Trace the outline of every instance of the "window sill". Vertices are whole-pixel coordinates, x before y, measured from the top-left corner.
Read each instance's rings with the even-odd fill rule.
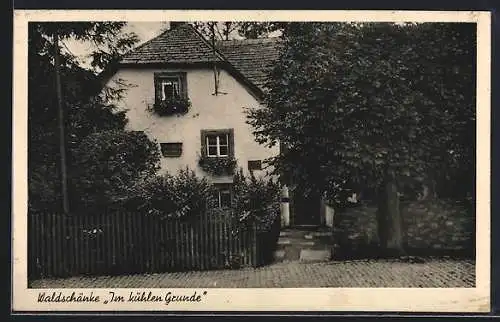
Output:
[[[231,157],[229,155],[223,156],[214,156],[208,155],[205,157],[213,159],[227,159]]]

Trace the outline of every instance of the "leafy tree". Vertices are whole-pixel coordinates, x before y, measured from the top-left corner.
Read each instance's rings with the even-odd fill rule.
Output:
[[[233,22],[229,21],[221,22],[211,21],[213,22],[193,22],[192,25],[204,36],[208,39],[216,38],[214,40],[228,40],[234,38],[235,32],[239,29],[240,22]]]
[[[282,30],[286,25],[288,23],[280,22],[257,22],[241,21],[217,22],[193,22],[192,25],[204,36],[211,40],[213,35],[216,40],[228,40],[238,38],[255,39],[268,37],[271,33]]]
[[[74,159],[73,154],[77,155],[81,153],[80,148],[83,141],[92,133],[113,130],[123,131],[126,123],[125,112],[118,110],[116,106],[110,103],[112,99],[119,98],[126,88],[126,84],[118,82],[117,86],[108,86],[103,90],[101,80],[94,71],[87,70],[78,65],[75,57],[64,46],[64,41],[71,38],[83,41],[91,41],[95,46],[92,65],[99,71],[115,61],[119,55],[131,47],[136,40],[136,36],[120,32],[126,23],[118,22],[59,22],[57,23],[29,23],[28,46],[28,115],[29,137],[28,161],[29,191],[29,204],[31,208],[40,209],[60,210],[62,194],[61,179],[61,156],[58,127],[58,99],[56,84],[55,54],[59,52],[59,72],[64,113],[65,143],[65,150],[68,155],[68,160]],[[69,181],[74,181],[74,176],[80,169],[70,162],[67,162]],[[55,46],[54,39],[57,32],[61,49]]]
[[[40,22],[32,22],[29,27],[30,31],[29,44],[31,51],[47,57],[53,58],[54,48],[54,35],[58,35],[61,40],[62,46],[64,50],[62,65],[71,63],[75,64],[75,57],[64,44],[64,40],[72,39],[85,42],[89,42],[93,45],[94,50],[90,55],[92,59],[91,66],[101,69],[120,58],[118,57],[130,49],[140,40],[136,34],[122,32],[127,22],[48,22],[44,23]]]
[[[265,38],[269,36],[272,32],[280,31],[284,29],[288,23],[282,22],[253,22],[248,21],[244,22],[241,22],[238,27],[238,34],[243,37],[249,39]]]
[[[133,182],[149,177],[154,176],[159,166],[160,156],[157,143],[151,140],[142,132],[124,131],[119,129],[96,132],[89,135],[82,139],[78,148],[73,151],[71,163],[72,167],[73,204],[87,211],[101,207],[106,207],[122,199],[122,195],[127,195]]]
[[[381,245],[386,254],[403,254],[399,198],[403,185],[419,177],[450,178],[452,173],[470,175],[473,171],[475,111],[474,65],[475,61],[474,24],[439,24],[435,23],[415,24],[367,23],[360,24],[340,23],[291,23],[285,29],[283,35],[284,49],[267,83],[266,107],[249,110],[248,121],[254,127],[256,139],[263,144],[282,146],[282,153],[272,161],[277,173],[284,173],[290,182],[297,185],[306,184],[308,193],[326,193],[330,199],[341,203],[350,192],[367,189],[375,192],[379,201],[378,222]],[[467,187],[474,187],[472,180],[467,182]]]

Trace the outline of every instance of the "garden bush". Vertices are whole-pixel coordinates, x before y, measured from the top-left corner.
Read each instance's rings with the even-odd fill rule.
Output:
[[[241,169],[234,175],[234,189],[233,208],[240,217],[241,221],[249,223],[256,223],[264,230],[268,229],[274,221],[280,210],[279,195],[279,185],[271,179],[258,178],[251,174],[246,178]]]
[[[252,174],[248,177],[244,176],[241,168],[234,178],[234,199],[233,206],[235,213],[239,215],[239,219],[247,228],[251,225],[257,229],[256,234],[256,246],[258,250],[259,259],[258,260],[260,266],[269,263],[273,257],[273,253],[276,248],[280,230],[280,220],[279,185],[270,179],[257,178]]]
[[[170,219],[179,218],[184,219],[203,214],[210,208],[213,203],[214,188],[206,178],[198,177],[193,170],[186,168],[181,170],[175,175],[169,173],[147,178],[137,183],[129,192],[129,194],[123,204],[124,207],[129,210],[151,215],[155,215]]]
[[[157,143],[149,139],[144,132],[136,131],[111,130],[92,133],[82,140],[78,149],[71,154],[70,180],[71,194],[71,204],[74,209],[84,209],[89,212],[95,209],[101,209],[121,201],[128,193],[130,189],[136,182],[148,177],[154,176],[159,168],[160,155]]]

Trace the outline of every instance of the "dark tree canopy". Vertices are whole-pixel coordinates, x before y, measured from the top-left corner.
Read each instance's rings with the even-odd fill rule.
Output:
[[[31,208],[42,209],[60,210],[61,189],[60,170],[61,166],[59,144],[57,96],[56,90],[54,58],[55,49],[53,39],[56,31],[62,45],[60,59],[60,70],[62,99],[64,103],[64,116],[66,149],[70,162],[67,162],[69,182],[76,183],[82,167],[90,166],[82,163],[82,148],[92,135],[109,132],[121,139],[127,121],[124,112],[110,102],[109,98],[119,98],[126,87],[122,86],[102,88],[101,80],[93,70],[88,70],[80,66],[73,55],[64,48],[64,40],[69,38],[85,41],[90,41],[95,44],[95,50],[92,54],[93,59],[92,66],[99,70],[116,61],[119,55],[136,43],[136,35],[125,34],[121,32],[125,24],[120,22],[76,23],[29,23],[28,47],[28,116],[29,138],[28,152],[29,204]],[[75,200],[84,200],[74,196],[80,189],[73,184],[69,187]],[[126,136],[130,142],[134,143],[134,137]],[[78,162],[74,161],[75,156],[79,156]],[[104,139],[110,135],[101,134]],[[94,190],[99,191],[98,187],[94,185]],[[93,147],[99,150],[99,145]],[[99,184],[97,180],[93,183]]]
[[[259,22],[237,21],[226,21],[224,22],[216,21],[210,22],[193,22],[192,25],[204,36],[208,39],[212,39],[213,36],[217,40],[228,40],[236,38],[242,38],[251,39],[264,38],[268,37],[271,33],[282,30],[286,25],[288,23],[278,22]]]
[[[322,194],[338,208],[344,207],[348,196],[354,192],[369,192],[378,204],[377,218],[382,256],[398,256],[404,254],[399,200],[402,192],[415,194],[424,180],[435,182],[441,196],[463,199],[474,195],[475,107],[475,24],[433,23],[413,24],[371,23],[354,24],[346,23],[290,23],[283,32],[284,50],[269,78],[264,108],[249,110],[248,121],[254,128],[257,141],[270,145],[281,144],[281,154],[271,162],[288,185],[299,186],[307,194]]]
[[[278,171],[287,173],[294,182],[305,182],[322,191],[330,191],[334,195],[344,189],[366,187],[378,187],[387,168],[391,168],[400,176],[415,178],[430,175],[443,180],[470,173],[473,168],[475,133],[475,33],[473,24],[440,24],[434,23],[401,25],[386,23],[350,24],[344,23],[293,23],[286,28],[283,37],[285,49],[267,84],[266,108],[249,111],[249,122],[254,126],[257,140],[271,145],[281,143],[285,151],[275,161]]]

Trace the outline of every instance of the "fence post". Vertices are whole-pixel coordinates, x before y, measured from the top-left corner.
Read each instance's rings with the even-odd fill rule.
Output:
[[[257,224],[254,222],[252,226],[252,242],[254,258],[254,265],[255,267],[258,266],[259,254],[258,256],[259,248],[257,244],[258,243],[257,234]]]

